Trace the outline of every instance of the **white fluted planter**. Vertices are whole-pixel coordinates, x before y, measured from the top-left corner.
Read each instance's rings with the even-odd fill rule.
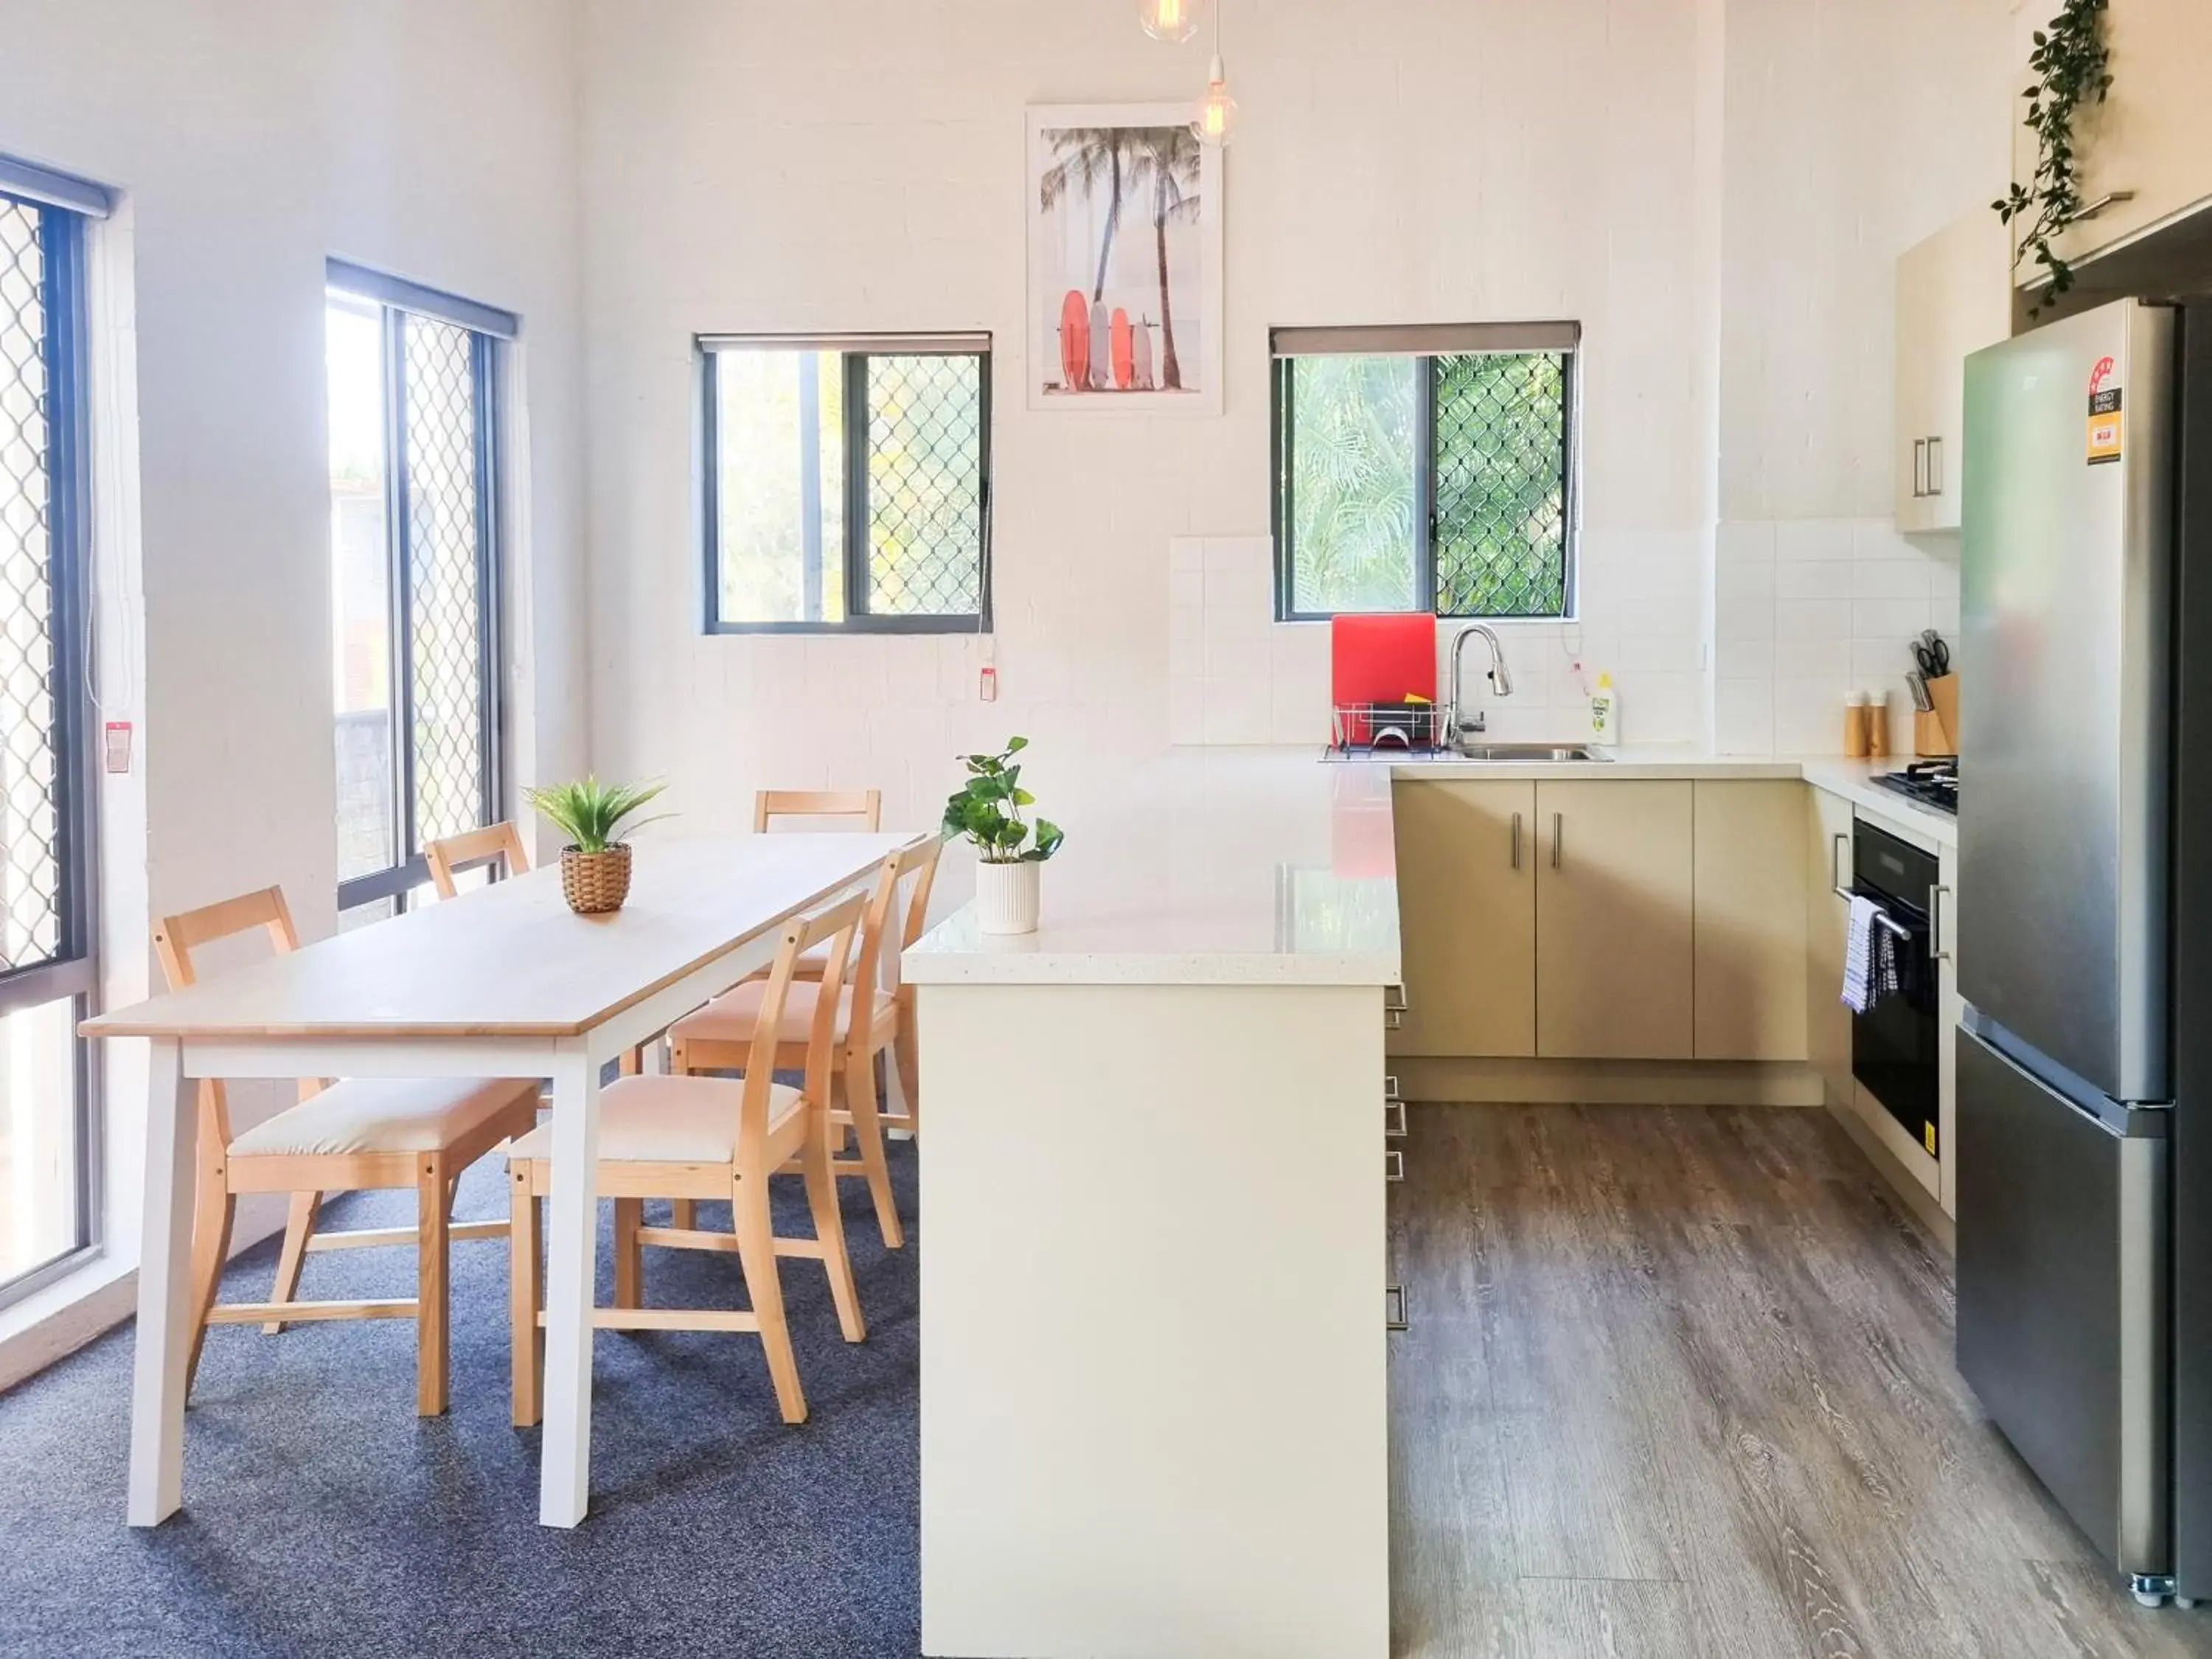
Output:
[[[1036,933],[1039,923],[1041,861],[997,863],[978,861],[976,867],[976,905],[979,928],[981,933],[1004,935]]]

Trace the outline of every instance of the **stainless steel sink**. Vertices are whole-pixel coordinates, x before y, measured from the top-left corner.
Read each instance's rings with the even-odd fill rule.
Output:
[[[1516,743],[1465,744],[1456,757],[1469,761],[1505,763],[1610,763],[1612,757],[1583,744]],[[1438,758],[1448,760],[1455,757],[1442,756]]]

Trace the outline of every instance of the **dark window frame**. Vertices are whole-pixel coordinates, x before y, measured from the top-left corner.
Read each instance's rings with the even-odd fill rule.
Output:
[[[93,495],[86,215],[32,194],[0,189],[0,198],[39,213],[45,265],[42,297],[46,337],[49,590],[52,596],[53,734],[60,902],[56,953],[46,961],[0,973],[0,1015],[70,998],[75,1024],[96,1012],[99,1000],[97,841],[98,776],[92,736],[97,722],[90,687]],[[100,1108],[103,1078],[98,1044],[74,1038],[75,1239],[69,1248],[0,1283],[0,1308],[16,1304],[98,1255],[104,1241],[104,1149]]]
[[[993,629],[993,350],[989,343],[933,344],[902,337],[877,343],[859,337],[836,341],[762,339],[718,343],[703,338],[695,342],[695,374],[698,415],[700,538],[702,554],[702,623],[707,635],[988,634]],[[721,553],[717,360],[726,351],[744,349],[834,350],[839,354],[844,382],[842,440],[844,456],[843,540],[836,557],[846,613],[842,620],[744,621],[720,616]],[[873,356],[942,356],[975,359],[978,375],[978,610],[967,612],[889,614],[868,611],[869,517],[867,365]],[[827,579],[829,549],[811,550]]]
[[[411,315],[469,332],[476,417],[480,788],[479,822],[487,826],[501,817],[506,784],[506,711],[501,694],[502,526],[501,519],[503,423],[499,391],[501,339],[440,310],[402,305],[389,293],[333,279],[329,289],[380,311],[382,331],[387,592],[392,623],[390,632],[395,847],[400,856],[386,868],[339,881],[337,902],[341,912],[390,899],[395,913],[405,910],[408,893],[431,882],[418,830],[416,791],[412,593],[413,525],[408,495],[405,319]]]
[[[1483,348],[1490,355],[1557,355],[1564,358],[1561,390],[1563,518],[1561,608],[1558,612],[1436,611],[1452,621],[1571,622],[1577,618],[1581,479],[1580,441],[1582,349],[1578,340],[1571,346],[1530,345],[1522,351],[1497,347]],[[1297,435],[1293,368],[1303,354],[1287,353],[1271,359],[1270,411],[1270,514],[1274,556],[1274,618],[1279,622],[1324,622],[1346,612],[1296,608],[1296,555],[1291,497],[1291,459]],[[1438,527],[1435,423],[1438,359],[1476,352],[1443,349],[1396,354],[1380,348],[1375,355],[1408,355],[1420,363],[1420,385],[1415,415],[1414,594],[1404,615],[1437,610]]]

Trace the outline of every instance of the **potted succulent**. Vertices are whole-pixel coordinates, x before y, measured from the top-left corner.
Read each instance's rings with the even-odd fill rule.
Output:
[[[979,849],[976,902],[981,932],[995,934],[1028,933],[1037,929],[1040,904],[1040,868],[1061,846],[1065,832],[1045,817],[1025,822],[1021,810],[1034,804],[1033,795],[1019,787],[1020,766],[1012,758],[1028,746],[1026,738],[1014,735],[998,755],[972,754],[963,759],[969,778],[948,800],[942,824],[946,835],[970,839]]]
[[[560,865],[564,897],[578,915],[599,915],[618,911],[626,898],[631,878],[631,848],[627,841],[616,839],[626,819],[666,788],[664,781],[605,786],[589,775],[584,780],[526,790],[526,801],[568,838]],[[667,814],[629,823],[631,832]]]

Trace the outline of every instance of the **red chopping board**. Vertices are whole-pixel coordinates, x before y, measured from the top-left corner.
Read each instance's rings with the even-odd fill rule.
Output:
[[[1332,703],[1338,707],[1372,703],[1402,703],[1413,696],[1435,702],[1437,680],[1436,618],[1430,613],[1340,614],[1332,619]],[[1357,744],[1369,739],[1364,722],[1348,722],[1344,738]]]

